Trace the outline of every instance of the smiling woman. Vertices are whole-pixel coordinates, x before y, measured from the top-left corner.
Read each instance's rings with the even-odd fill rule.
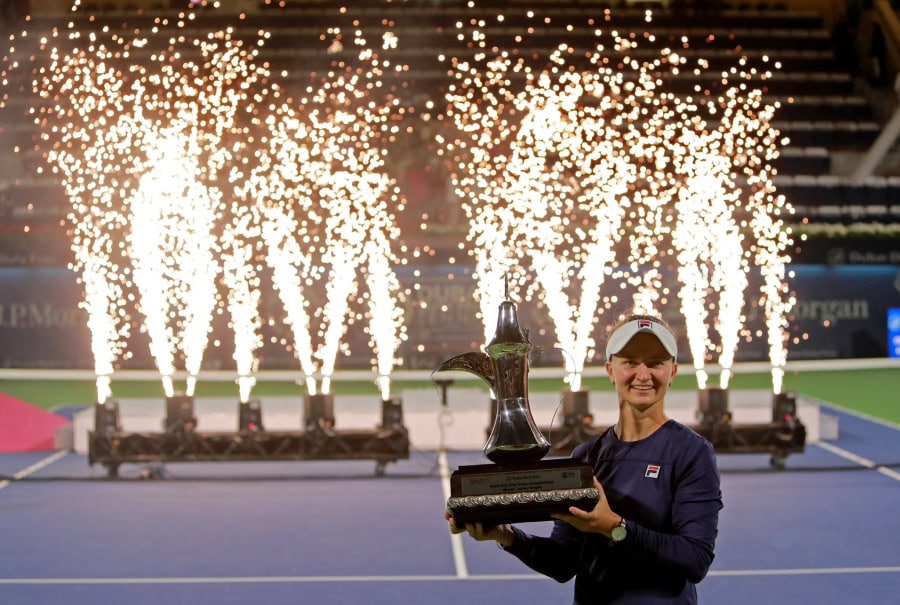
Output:
[[[678,370],[676,338],[672,330],[662,319],[647,315],[633,315],[620,322],[613,330],[606,347],[606,370],[617,392],[620,414],[616,429],[619,438],[625,441],[635,441],[645,438],[657,430],[667,419],[664,408],[664,398]]]
[[[512,525],[486,527],[479,523],[461,526],[447,513],[452,533],[468,532],[475,540],[493,540],[532,569],[563,583],[575,577],[575,603],[697,603],[697,585],[706,575],[714,557],[719,513],[723,505],[718,468],[712,445],[699,434],[665,415],[664,398],[677,371],[677,348],[675,335],[663,320],[649,315],[632,315],[614,327],[606,348],[606,370],[618,394],[619,414],[616,424],[576,447],[571,456],[592,466],[599,497],[590,511],[570,506],[568,514],[558,514],[550,537],[531,535]]]

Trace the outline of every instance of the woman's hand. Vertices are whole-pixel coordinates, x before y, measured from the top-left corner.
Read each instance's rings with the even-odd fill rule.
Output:
[[[599,492],[599,497],[592,511],[586,511],[573,506],[569,508],[569,514],[561,513],[552,515],[553,518],[566,522],[582,532],[589,533],[600,533],[609,537],[613,529],[619,522],[622,517],[611,510],[603,488],[598,479],[594,476],[593,481]]]
[[[515,538],[515,533],[510,525],[485,525],[479,522],[465,525],[461,527],[457,526],[454,518],[449,510],[445,510],[444,515],[448,522],[451,533],[456,534],[466,532],[474,539],[478,541],[486,541],[493,540],[499,543],[502,547],[506,548],[510,546]]]

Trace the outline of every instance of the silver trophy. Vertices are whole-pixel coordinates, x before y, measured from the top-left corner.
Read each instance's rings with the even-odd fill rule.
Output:
[[[590,511],[600,494],[593,484],[593,473],[590,465],[569,458],[542,460],[552,445],[534,422],[528,398],[529,357],[532,346],[518,322],[515,304],[509,301],[508,289],[504,300],[500,305],[497,326],[494,337],[483,352],[464,353],[442,363],[435,372],[456,370],[472,373],[487,382],[496,401],[496,415],[483,453],[493,464],[462,466],[451,474],[451,495],[446,505],[458,524],[478,522],[493,524],[549,520],[554,513],[566,512],[571,505]]]

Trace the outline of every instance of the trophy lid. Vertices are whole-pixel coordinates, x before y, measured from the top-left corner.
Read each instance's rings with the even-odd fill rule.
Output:
[[[528,344],[527,336],[523,332],[518,323],[515,304],[508,300],[501,303],[498,315],[498,320],[495,334],[488,347],[499,344]]]
[[[509,300],[509,293],[508,276],[505,280],[505,300],[501,302],[499,309],[497,324],[494,337],[488,345],[488,348],[498,344],[529,344],[527,333],[523,331],[518,322],[517,315],[516,306],[513,302]]]

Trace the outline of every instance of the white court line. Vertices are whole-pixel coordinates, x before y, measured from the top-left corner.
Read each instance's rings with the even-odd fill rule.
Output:
[[[900,572],[900,566],[877,566],[875,567],[807,568],[785,569],[738,570],[732,570],[710,571],[707,575],[714,576],[769,576],[802,575],[844,574],[871,573],[896,573]]]
[[[469,575],[466,562],[462,540],[462,534],[450,534],[451,545],[457,578],[467,578]],[[445,501],[449,499],[451,494],[450,483],[450,474],[446,452],[443,448],[439,453],[438,460],[441,480]]]
[[[59,450],[53,454],[18,472],[13,475],[13,479],[21,479],[28,476],[63,457],[70,452],[67,450]],[[0,481],[0,489],[7,487],[11,482],[8,480]]]
[[[803,395],[807,399],[818,404],[834,408],[842,413],[886,427],[896,430],[900,430],[900,424],[895,423],[885,419],[880,418],[855,410],[843,406],[829,401],[818,399]]]
[[[872,461],[866,458],[857,455],[827,442],[819,441],[814,444],[819,447],[860,465],[866,468],[875,469],[880,473],[895,480],[900,481],[900,474],[889,467],[882,466],[878,466]]]
[[[895,480],[900,481],[900,473],[890,468],[881,466],[877,468],[878,472]]]
[[[553,581],[546,577],[533,572],[529,574],[483,574],[461,577],[457,575],[396,575],[374,576],[282,576],[216,577],[157,577],[135,578],[0,578],[0,585],[36,585],[45,584],[68,585],[186,584],[295,583],[396,582],[427,582],[505,580],[538,580]],[[736,576],[785,576],[847,574],[900,573],[900,566],[883,566],[877,567],[771,569],[747,570],[712,570],[707,575],[721,577]]]

